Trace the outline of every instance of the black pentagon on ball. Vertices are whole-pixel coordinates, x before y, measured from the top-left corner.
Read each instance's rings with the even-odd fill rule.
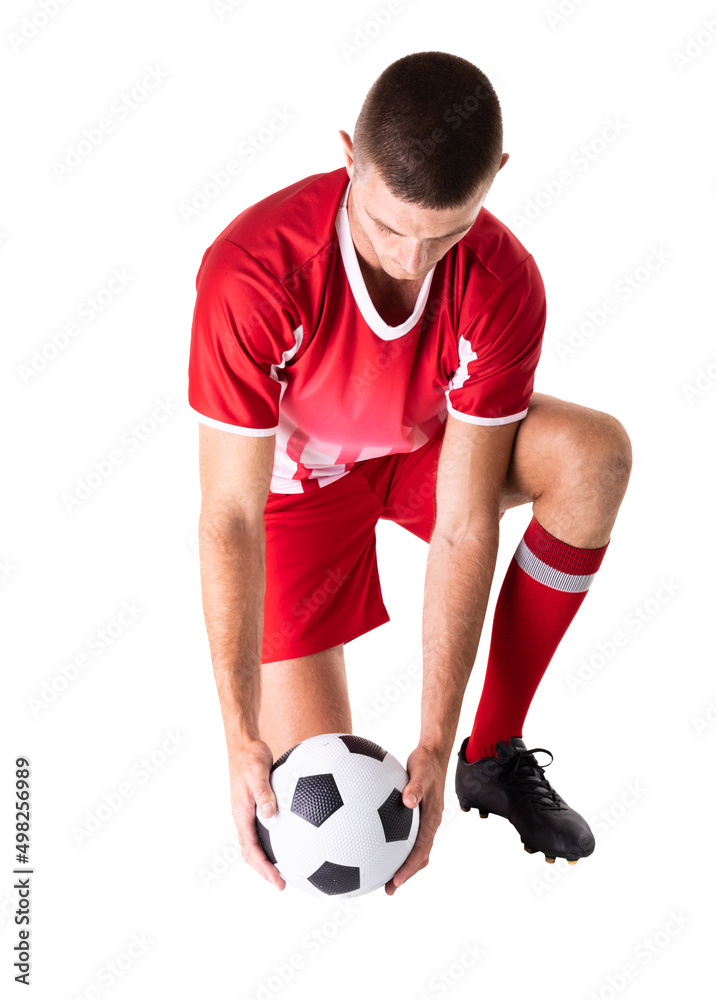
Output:
[[[362,737],[356,736],[351,734],[347,734],[340,737],[350,752],[364,755],[381,761],[385,758],[387,751],[374,742]]]
[[[309,882],[322,892],[328,895],[335,895],[354,891],[360,888],[360,868],[342,865],[326,861],[308,878]]]
[[[296,785],[290,811],[318,828],[323,823],[344,804],[334,778],[331,773],[324,773],[299,778]]]
[[[408,839],[412,822],[412,810],[403,804],[401,791],[395,788],[389,795],[378,809],[385,836],[387,842],[399,841]]]
[[[275,855],[272,848],[269,832],[265,826],[257,819],[256,824],[258,838],[264,851],[268,858],[273,864],[277,863]]]
[[[297,744],[292,747],[288,749],[282,754],[277,759],[273,764],[270,770],[271,773],[278,767],[284,763],[289,756],[296,748],[300,744]]]

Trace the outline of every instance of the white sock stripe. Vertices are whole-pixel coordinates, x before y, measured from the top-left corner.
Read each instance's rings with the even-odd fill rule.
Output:
[[[544,585],[563,592],[582,592],[588,590],[596,574],[580,575],[568,574],[553,568],[537,557],[529,548],[523,538],[519,544],[514,557],[520,567],[529,575]]]

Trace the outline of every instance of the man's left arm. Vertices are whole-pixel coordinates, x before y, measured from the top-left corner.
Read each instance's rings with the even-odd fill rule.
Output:
[[[545,287],[534,259],[528,254],[488,293],[482,284],[483,274],[467,284],[458,329],[459,364],[447,390],[448,414],[436,478],[436,519],[429,546],[423,608],[423,685],[420,741],[406,763],[410,779],[403,792],[403,804],[413,807],[420,802],[420,825],[415,845],[407,860],[385,887],[388,894],[426,864],[442,816],[445,777],[467,682],[476,656],[496,561],[499,535],[499,503],[520,422],[527,415],[546,322]]]
[[[398,885],[427,865],[434,837],[442,817],[446,774],[465,690],[477,652],[497,556],[499,537],[499,502],[520,420],[492,426],[467,422],[448,414],[436,479],[436,520],[429,546],[425,582],[423,616],[423,678],[420,740],[406,764],[410,779],[403,792],[403,802],[411,808],[420,803],[420,825],[416,844],[405,863],[385,887],[390,896]]]

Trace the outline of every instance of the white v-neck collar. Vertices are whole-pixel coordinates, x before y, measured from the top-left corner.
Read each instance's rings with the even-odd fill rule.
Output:
[[[415,325],[425,307],[436,265],[434,265],[425,277],[412,314],[400,326],[391,326],[384,321],[377,311],[370,297],[360,268],[352,238],[347,209],[347,199],[352,181],[350,177],[336,216],[336,227],[342,259],[349,284],[356,303],[365,321],[375,334],[385,341],[395,339],[410,331]]]

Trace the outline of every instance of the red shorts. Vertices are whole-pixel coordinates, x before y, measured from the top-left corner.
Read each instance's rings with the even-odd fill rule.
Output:
[[[266,582],[261,662],[270,662],[313,654],[351,640],[391,620],[383,602],[377,564],[375,526],[379,518],[393,520],[428,543],[434,526],[436,474],[446,424],[418,450],[365,460],[330,485],[299,494],[268,493],[264,516],[266,531]]]

